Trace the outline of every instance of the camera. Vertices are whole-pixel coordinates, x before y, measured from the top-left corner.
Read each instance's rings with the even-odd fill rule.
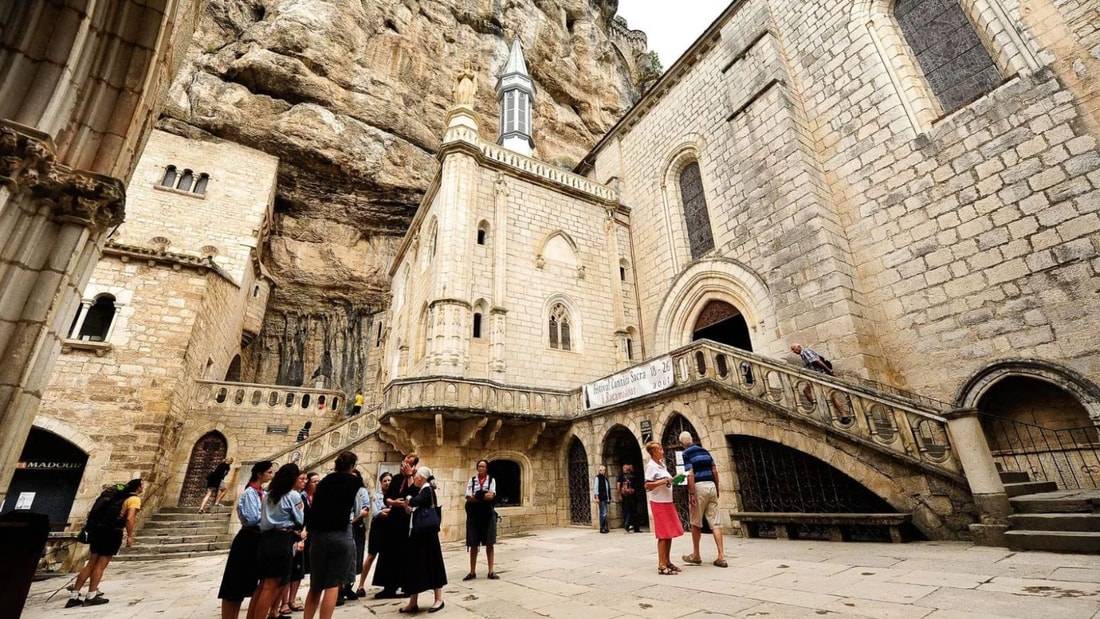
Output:
[[[475,499],[481,501],[485,500],[486,492],[485,490],[477,490],[474,495]]]

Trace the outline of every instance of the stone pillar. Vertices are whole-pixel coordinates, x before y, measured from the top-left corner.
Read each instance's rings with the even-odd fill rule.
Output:
[[[73,339],[77,339],[87,316],[88,311],[92,305],[92,303],[86,300],[81,300],[78,314],[71,331],[71,332],[67,335]]]
[[[505,350],[506,330],[506,309],[499,307],[495,307],[490,310],[491,320],[491,341],[489,369],[491,379],[498,382],[505,382],[506,376]]]
[[[55,361],[109,230],[122,223],[125,189],[120,179],[74,170],[57,162],[53,142],[47,134],[7,121],[0,121],[0,279],[0,348],[0,384],[0,499],[4,497]]]
[[[978,417],[979,411],[975,409],[955,409],[944,414],[953,449],[962,467],[972,494],[980,520],[979,524],[969,525],[976,544],[1005,547],[1004,533],[1007,529],[1007,517],[1013,512]]]
[[[619,277],[619,254],[617,236],[617,229],[614,210],[608,209],[604,223],[606,248],[608,255],[608,272],[610,280],[611,298],[616,356],[616,363],[617,369],[621,369],[630,363],[626,354],[626,341],[627,333],[625,327],[625,322],[622,291],[622,283]]]
[[[506,378],[505,345],[507,302],[507,274],[508,216],[507,201],[509,193],[505,175],[499,174],[495,184],[495,204],[492,236],[494,263],[493,307],[491,309],[489,373],[492,380],[503,382]]]

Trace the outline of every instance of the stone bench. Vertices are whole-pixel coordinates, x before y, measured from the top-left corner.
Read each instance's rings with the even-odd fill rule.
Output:
[[[730,518],[743,524],[742,530],[745,537],[758,537],[759,523],[767,523],[775,526],[778,539],[790,539],[798,537],[792,535],[788,525],[806,524],[827,526],[830,541],[848,541],[846,527],[854,525],[887,527],[893,544],[907,541],[901,529],[902,525],[911,521],[911,514],[907,513],[804,513],[782,512],[730,512]]]

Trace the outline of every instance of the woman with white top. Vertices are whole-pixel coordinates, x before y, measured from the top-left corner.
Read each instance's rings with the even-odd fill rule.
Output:
[[[657,541],[658,563],[658,574],[663,575],[676,575],[682,571],[670,561],[672,538],[684,535],[682,525],[674,507],[672,485],[673,477],[667,470],[664,463],[664,451],[661,445],[656,441],[647,443],[645,447],[651,458],[645,468],[644,483],[652,514],[652,526]]]

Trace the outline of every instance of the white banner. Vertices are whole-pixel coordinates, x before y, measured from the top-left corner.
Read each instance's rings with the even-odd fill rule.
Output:
[[[672,387],[674,383],[673,363],[667,355],[584,386],[585,409],[589,410],[621,403]]]

